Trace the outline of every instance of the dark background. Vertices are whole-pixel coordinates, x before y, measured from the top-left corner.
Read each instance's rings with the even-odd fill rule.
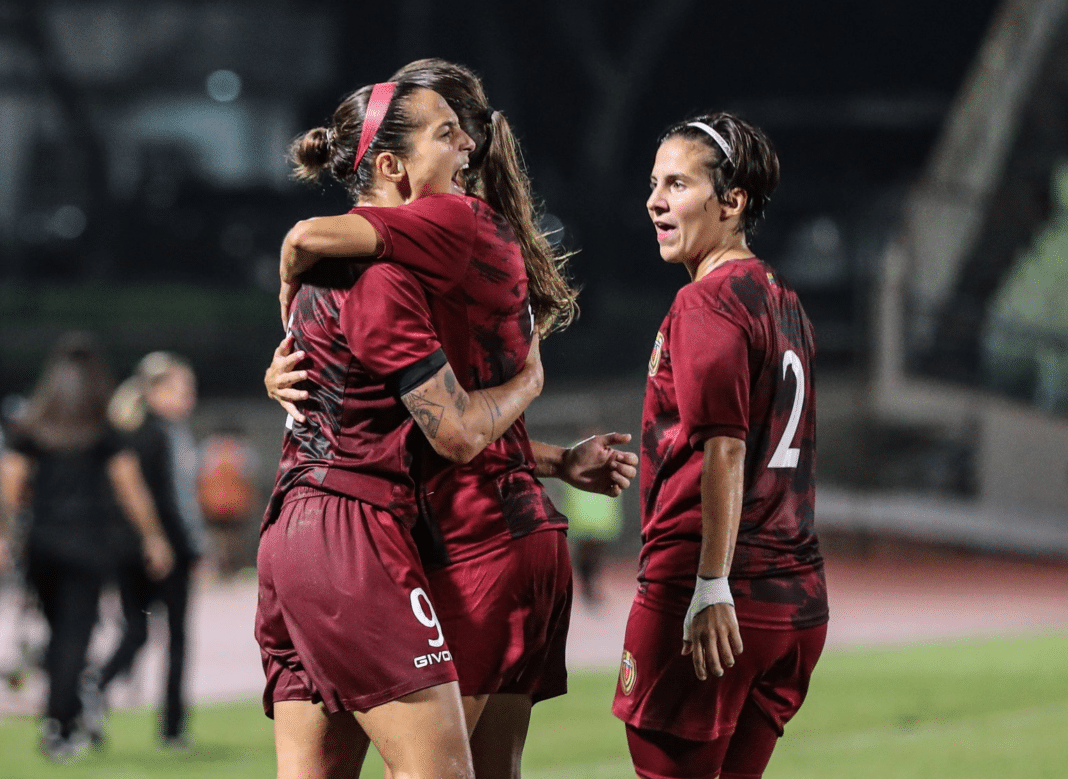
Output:
[[[624,2],[453,3],[113,2],[0,2],[0,98],[8,113],[0,158],[0,395],[28,390],[53,335],[73,325],[103,332],[120,374],[150,348],[186,351],[197,366],[205,396],[260,394],[262,372],[281,333],[274,297],[276,252],[286,230],[299,218],[348,208],[338,191],[305,189],[285,179],[284,146],[297,132],[322,123],[345,93],[421,56],[439,56],[472,66],[483,78],[491,100],[520,134],[535,189],[547,212],[563,223],[574,280],[582,286],[582,317],[568,332],[551,338],[543,351],[551,384],[559,388],[600,379],[640,377],[657,327],[686,271],[663,266],[643,208],[656,137],[665,126],[696,111],[734,110],[765,129],[778,147],[784,178],[752,247],[794,283],[816,325],[824,367],[849,372],[866,367],[871,285],[882,247],[943,123],[997,5],[993,0],[792,3]],[[236,99],[223,103],[206,96],[206,78],[219,69],[238,74],[242,87]]]

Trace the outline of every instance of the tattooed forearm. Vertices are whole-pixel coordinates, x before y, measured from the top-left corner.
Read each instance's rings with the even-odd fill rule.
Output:
[[[428,438],[432,440],[436,438],[439,430],[444,410],[443,406],[433,402],[416,392],[411,392],[402,397],[403,402],[420,428],[424,431]]]
[[[487,393],[487,401],[491,406],[490,410],[491,416],[495,419],[499,419],[504,416],[495,398]]]
[[[464,416],[468,403],[468,394],[459,386],[455,376],[451,369],[446,369],[443,378],[446,391],[453,399],[454,406],[460,416]]]
[[[496,420],[499,416],[499,410],[493,402],[487,393],[482,393],[480,396],[486,409],[488,418],[490,422],[490,428],[488,440],[492,441],[496,440]],[[496,408],[497,413],[494,413]]]

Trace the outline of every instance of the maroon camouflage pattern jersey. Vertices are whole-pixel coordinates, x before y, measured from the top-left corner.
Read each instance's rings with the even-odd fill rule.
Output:
[[[704,442],[715,436],[735,437],[746,443],[742,516],[729,578],[741,625],[779,629],[802,629],[827,622],[828,614],[823,562],[814,526],[815,486],[815,398],[812,368],[815,350],[812,327],[795,293],[780,284],[773,270],[757,258],[728,261],[680,290],[658,333],[649,365],[643,413],[641,451],[642,549],[639,568],[640,589],[670,592],[674,602],[661,605],[684,613],[692,593],[698,565],[702,533],[701,482]]]
[[[300,405],[307,421],[300,423],[290,418],[274,489],[263,527],[275,518],[287,491],[295,486],[314,486],[359,500],[388,511],[405,524],[415,523],[414,486],[410,476],[410,437],[420,434],[399,398],[392,376],[441,348],[434,333],[423,288],[406,270],[394,265],[374,265],[361,274],[351,264],[323,263],[299,290],[289,314],[295,349],[306,351],[309,379],[298,386],[309,391],[310,397]]]
[[[534,330],[524,261],[512,228],[493,208],[478,198],[436,194],[400,207],[353,209],[373,223],[386,245],[380,258],[397,263],[411,271],[426,286],[433,326],[447,359],[467,392],[500,385],[518,373],[526,359]],[[427,569],[461,561],[535,531],[566,527],[567,519],[555,508],[533,473],[533,454],[522,416],[507,431],[468,464],[454,466],[436,455],[424,438],[416,441],[413,473],[419,485],[420,521],[414,532]]]

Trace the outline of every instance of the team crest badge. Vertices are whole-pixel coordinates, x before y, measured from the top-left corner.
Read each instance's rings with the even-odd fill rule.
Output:
[[[662,333],[658,332],[650,359],[648,369],[648,375],[651,377],[656,375],[658,369],[664,338]]]
[[[637,673],[636,662],[632,654],[628,651],[624,650],[621,661],[620,670],[620,685],[624,695],[630,695],[634,688]]]

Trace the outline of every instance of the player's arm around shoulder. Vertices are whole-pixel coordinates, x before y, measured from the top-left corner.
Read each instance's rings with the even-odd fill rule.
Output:
[[[324,258],[378,257],[385,249],[384,239],[374,224],[359,214],[350,213],[332,216],[314,217],[300,221],[290,229],[285,237],[281,248],[279,269],[280,281],[279,298],[280,312],[283,328],[287,324],[290,308],[300,286],[300,275],[311,268]]]
[[[297,222],[288,232],[283,241],[280,262],[280,276],[283,281],[292,282],[302,273],[325,257],[375,257],[383,251],[384,241],[372,223],[361,215],[349,213],[339,215],[315,217]]]
[[[538,340],[535,336],[523,369],[503,385],[467,393],[460,384],[448,362],[424,382],[400,397],[436,452],[452,462],[460,464],[468,463],[490,444],[501,436],[522,414],[526,408],[541,392],[544,380]]]

